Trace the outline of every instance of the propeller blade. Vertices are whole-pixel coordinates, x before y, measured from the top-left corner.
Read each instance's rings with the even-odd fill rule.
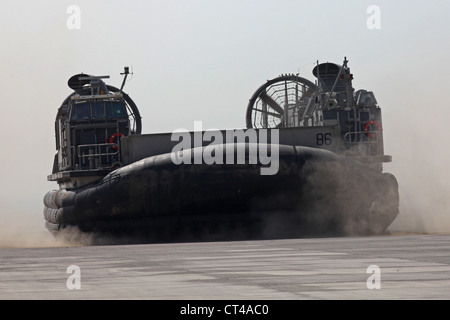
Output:
[[[261,100],[262,100],[270,106],[270,107],[281,115],[285,114],[284,113],[284,109],[275,101],[263,91],[260,95]]]

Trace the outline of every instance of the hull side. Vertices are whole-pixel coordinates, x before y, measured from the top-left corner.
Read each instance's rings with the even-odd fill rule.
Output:
[[[328,151],[304,147],[284,147],[280,149],[278,174],[272,175],[261,175],[261,166],[249,164],[174,165],[169,154],[153,156],[116,170],[98,182],[79,189],[52,191],[48,193],[44,200],[45,205],[44,214],[49,231],[62,232],[68,227],[75,226],[84,232],[110,235],[114,237],[132,236],[145,242],[278,238],[316,236],[368,235],[383,233],[398,214],[398,193],[395,177],[369,168]]]

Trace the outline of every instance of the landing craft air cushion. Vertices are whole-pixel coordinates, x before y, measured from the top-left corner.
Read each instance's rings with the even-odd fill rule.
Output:
[[[86,233],[109,235],[116,238],[127,237],[146,242],[278,238],[316,236],[370,235],[384,233],[398,214],[398,185],[394,176],[383,171],[383,163],[391,161],[391,157],[384,154],[381,110],[372,91],[353,89],[353,77],[345,59],[342,65],[331,63],[318,63],[314,69],[315,83],[296,75],[282,75],[268,81],[255,91],[247,106],[245,129],[183,132],[143,134],[140,113],[135,103],[123,90],[129,70],[125,67],[124,79],[120,89],[104,83],[108,76],[73,75],[67,83],[73,91],[63,102],[58,110],[55,123],[56,149],[52,173],[47,180],[57,182],[60,189],[49,191],[44,198],[44,216],[47,229],[57,237],[74,228]]]

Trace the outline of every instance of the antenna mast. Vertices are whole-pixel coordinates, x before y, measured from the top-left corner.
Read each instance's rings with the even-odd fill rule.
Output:
[[[119,74],[124,75],[125,75],[125,76],[122,83],[120,90],[121,93],[122,91],[122,90],[125,84],[127,77],[129,73],[129,67],[124,67],[124,72]]]

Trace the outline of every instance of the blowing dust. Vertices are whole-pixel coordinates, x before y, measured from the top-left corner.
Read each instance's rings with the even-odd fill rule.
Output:
[[[398,105],[404,110],[391,115],[384,115],[388,128],[384,135],[385,145],[385,153],[393,155],[393,162],[384,165],[384,170],[393,173],[399,182],[400,204],[400,214],[388,230],[392,233],[450,233],[450,150],[448,146],[448,127],[447,120],[450,115],[447,103],[434,103],[428,99],[414,100],[412,97],[410,101],[398,101]],[[438,98],[444,91],[436,90],[435,94],[431,93],[427,96],[436,97],[436,101],[447,101]]]
[[[445,163],[445,159],[448,159],[448,155],[444,157],[437,156],[448,150],[429,150],[434,147],[425,144],[421,137],[416,137],[416,144],[409,144],[412,150],[404,154],[399,154],[394,161],[400,162],[391,171],[396,177],[399,183],[400,203],[400,213],[398,217],[389,228],[390,232],[423,233],[450,233],[450,199],[449,195],[450,191],[450,170],[448,164]],[[419,149],[417,145],[423,145]]]
[[[43,221],[39,224],[32,219],[30,219],[30,215],[26,214],[14,213],[16,214],[2,214],[1,219],[3,220],[0,226],[0,248],[17,248],[48,247],[63,246],[67,244],[63,241],[57,240],[43,228]]]
[[[44,220],[42,214],[42,208],[37,208],[35,212],[31,213],[25,212],[11,212],[1,214],[0,233],[0,248],[30,248],[53,247],[81,246],[93,244],[93,235],[81,233],[78,229],[70,229],[62,236],[56,238],[48,231],[44,228]]]

